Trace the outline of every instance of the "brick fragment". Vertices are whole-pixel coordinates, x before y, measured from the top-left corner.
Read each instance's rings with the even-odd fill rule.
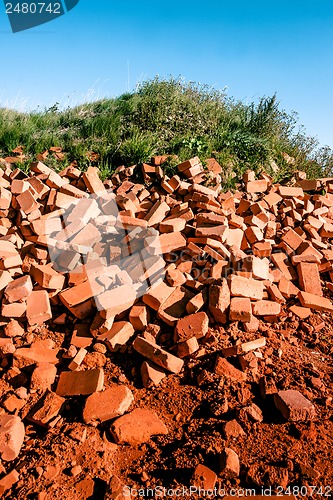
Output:
[[[155,363],[165,369],[173,373],[178,374],[181,370],[183,366],[183,361],[179,358],[169,353],[154,343],[149,341],[142,337],[137,336],[133,343],[133,348],[142,355],[151,361]]]
[[[10,461],[15,460],[18,456],[20,452],[24,439],[25,433],[25,428],[23,423],[19,417],[15,415],[11,415],[4,413],[0,415],[0,455],[3,461]]]
[[[294,198],[292,197],[303,199],[304,197],[304,193],[302,188],[300,187],[279,186],[278,191],[281,197],[284,198]]]
[[[252,313],[251,302],[249,298],[233,297],[230,303],[230,311],[229,316],[231,320],[245,322],[250,322],[252,317]]]
[[[309,317],[312,314],[311,309],[299,306],[294,305],[289,308],[290,311],[301,319],[305,319]]]
[[[103,334],[98,337],[98,340],[105,342],[108,347],[111,351],[116,351],[122,346],[126,344],[130,338],[134,335],[135,331],[133,326],[130,322],[124,321],[117,321],[119,322],[114,322],[110,330]]]
[[[13,319],[8,323],[4,326],[4,334],[8,337],[12,338],[17,337],[21,337],[24,335],[25,331],[23,327],[21,326],[19,322]]]
[[[217,476],[214,471],[210,469],[202,464],[199,464],[195,469],[191,482],[192,485],[196,488],[207,491],[210,490],[214,490],[217,480]]]
[[[162,304],[158,311],[158,316],[166,323],[171,326],[175,326],[179,318],[182,317],[185,312],[187,303],[193,298],[194,294],[185,288],[183,287],[176,287],[173,291],[169,296]]]
[[[42,363],[49,363],[55,365],[59,363],[59,348],[54,348],[54,344],[52,340],[46,339],[48,340],[38,340],[33,343],[29,348],[23,347],[16,349],[13,362],[15,367],[21,368],[30,366],[35,364]]]
[[[44,396],[40,399],[30,412],[28,416],[28,420],[39,425],[47,427],[52,427],[52,423],[58,416],[65,402],[64,398],[50,391],[47,391]]]
[[[279,315],[281,311],[281,304],[272,301],[266,300],[261,300],[252,304],[252,308],[254,316],[255,315],[262,316]]]
[[[6,491],[11,489],[14,485],[16,483],[19,481],[19,474],[16,469],[14,469],[0,479],[0,495],[2,496]]]
[[[4,291],[4,295],[9,303],[17,302],[22,300],[27,299],[32,292],[32,284],[30,276],[23,276],[16,279],[8,284]]]
[[[31,276],[38,284],[44,288],[55,290],[60,290],[64,287],[65,277],[56,271],[49,265],[43,265],[33,264],[31,267]]]
[[[100,194],[99,195],[103,194],[107,191],[106,190],[102,182],[99,177],[99,170],[95,167],[88,167],[87,171],[83,174],[82,178],[90,193],[96,194]]]
[[[240,276],[235,275],[231,275],[229,279],[230,291],[231,295],[234,296],[246,297],[255,300],[261,300],[263,297],[264,288],[264,284],[260,281],[255,280],[251,278],[247,278]]]
[[[281,391],[274,395],[274,400],[275,404],[278,409],[287,420],[296,421],[303,421],[312,420],[315,416],[316,413],[314,405],[303,396],[299,391],[289,389]]]
[[[175,352],[179,358],[183,358],[193,354],[199,350],[199,345],[196,337],[192,337],[182,342],[177,343],[175,347]]]
[[[297,265],[297,271],[299,279],[300,289],[308,293],[316,295],[321,296],[323,295],[318,267],[317,263],[302,262]]]
[[[57,395],[71,397],[69,396],[89,395],[95,392],[102,390],[104,383],[104,373],[102,369],[91,369],[93,370],[78,371],[62,372],[60,375],[56,391]]]
[[[221,323],[226,323],[227,319],[226,313],[230,304],[230,292],[227,281],[224,277],[220,285],[211,285],[209,289],[209,310],[213,316],[216,322]]]
[[[51,386],[52,386],[55,380],[57,374],[57,370],[54,364],[49,363],[45,362],[39,362],[36,366],[32,374],[30,384],[30,389],[34,390],[41,391],[51,390]]]
[[[168,430],[164,423],[159,419],[155,412],[147,409],[137,408],[131,412],[116,419],[114,423],[112,424],[110,429],[113,436],[118,444],[126,443],[136,445],[147,442],[153,435],[163,435],[168,434]]]
[[[40,324],[52,318],[49,296],[45,290],[38,290],[32,292],[27,299],[27,310],[26,314],[29,325]]]
[[[89,396],[86,401],[83,412],[83,419],[86,424],[96,425],[99,423],[121,416],[127,411],[134,400],[132,392],[124,385],[114,385],[101,392],[97,392]]]
[[[165,372],[155,364],[149,361],[144,361],[141,366],[141,374],[143,385],[146,388],[153,386],[157,386],[166,376]]]
[[[333,306],[329,299],[301,291],[300,293],[299,291],[298,296],[297,296],[301,303],[303,307],[321,311],[327,311],[332,312],[333,310]]]
[[[183,342],[189,339],[194,336],[198,339],[206,336],[208,332],[209,322],[208,315],[204,312],[199,312],[185,317],[178,320],[175,328],[174,337],[174,342]]]
[[[226,378],[237,381],[242,382],[244,382],[247,378],[246,374],[245,374],[236,368],[224,358],[223,358],[219,356],[216,361],[214,371],[217,375],[226,377]]]
[[[135,331],[140,331],[140,332],[144,331],[148,324],[148,311],[145,305],[141,304],[137,305],[132,306],[129,316],[129,319]]]
[[[263,193],[263,192],[267,191],[268,185],[268,184],[267,180],[263,179],[259,179],[261,180],[257,180],[251,181],[246,183],[245,188],[248,193]]]
[[[233,450],[229,448],[225,448],[222,453],[220,457],[220,465],[221,471],[231,477],[238,477],[240,473],[240,467],[239,458],[236,452]]]

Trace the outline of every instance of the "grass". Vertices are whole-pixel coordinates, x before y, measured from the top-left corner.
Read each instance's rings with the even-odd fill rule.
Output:
[[[75,160],[83,171],[93,162],[86,155],[92,151],[99,155],[98,165],[104,178],[108,177],[116,167],[122,164],[131,165],[148,161],[153,154],[177,154],[180,161],[196,155],[203,159],[214,156],[223,167],[223,181],[229,188],[245,170],[250,168],[258,172],[264,170],[272,174],[276,181],[290,180],[295,170],[305,170],[309,178],[333,175],[333,152],[329,147],[319,148],[317,139],[308,136],[303,128],[299,126],[297,114],[288,114],[281,109],[275,95],[270,97],[262,97],[257,103],[245,104],[226,97],[225,93],[206,86],[171,78],[167,80],[156,78],[140,85],[136,90],[113,99],[102,100],[61,111],[56,105],[42,112],[21,113],[8,109],[0,109],[0,156],[12,155],[12,150],[19,145],[25,146],[24,152],[27,158],[20,166],[24,169],[40,153],[53,146],[60,146],[66,154],[65,160],[59,162],[51,154],[44,162],[58,170]],[[175,162],[170,162],[166,167],[170,175],[175,169]],[[295,160],[291,163],[287,155]]]

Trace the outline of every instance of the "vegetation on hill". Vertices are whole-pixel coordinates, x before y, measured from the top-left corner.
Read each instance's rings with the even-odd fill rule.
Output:
[[[315,138],[307,136],[303,128],[298,126],[297,114],[288,114],[280,109],[276,96],[262,98],[256,103],[245,104],[229,98],[222,92],[203,85],[187,83],[180,79],[155,79],[144,82],[133,92],[124,94],[114,99],[106,99],[60,111],[56,105],[42,112],[22,113],[7,109],[0,109],[0,157],[11,155],[13,149],[20,145],[24,146],[25,160],[20,167],[25,168],[37,155],[53,146],[60,146],[66,154],[65,160],[58,161],[50,155],[44,162],[60,170],[71,161],[76,160],[83,171],[91,161],[86,154],[92,151],[100,155],[98,164],[105,178],[120,164],[131,165],[149,161],[151,154],[176,154],[181,161],[196,155],[203,159],[214,156],[224,169],[224,182],[229,186],[245,169],[264,170],[273,175],[275,180],[290,180],[295,170],[305,170],[309,178],[333,175],[333,151],[327,147],[320,148]],[[170,159],[167,169],[171,173],[177,161]]]

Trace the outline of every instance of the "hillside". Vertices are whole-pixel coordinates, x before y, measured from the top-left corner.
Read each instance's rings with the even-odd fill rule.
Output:
[[[35,157],[51,147],[60,147],[66,153],[57,158],[49,154],[46,163],[57,170],[64,168],[69,162],[76,161],[80,169],[84,170],[92,163],[99,166],[103,179],[108,177],[121,164],[135,164],[147,161],[152,154],[176,154],[181,161],[197,155],[202,158],[215,157],[223,168],[223,181],[226,187],[232,187],[234,182],[246,169],[264,170],[273,175],[275,181],[290,179],[295,170],[305,170],[309,179],[333,174],[333,151],[327,147],[320,148],[316,139],[307,135],[298,123],[296,114],[288,114],[280,108],[276,96],[260,98],[256,103],[245,104],[228,97],[222,92],[207,86],[173,79],[166,80],[156,79],[145,82],[134,91],[115,98],[81,105],[73,109],[59,110],[58,104],[42,112],[22,113],[6,109],[0,109],[0,157],[12,156],[12,151],[19,146],[24,146],[21,168],[26,169]],[[177,162],[170,161],[169,168],[172,172]]]

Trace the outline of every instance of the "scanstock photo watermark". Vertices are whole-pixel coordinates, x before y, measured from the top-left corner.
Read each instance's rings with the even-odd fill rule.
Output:
[[[31,1],[15,1],[10,2],[3,0],[13,33],[15,33],[30,29],[44,24],[54,20],[64,15],[78,5],[79,0],[62,0],[54,1],[46,0],[45,2]]]

